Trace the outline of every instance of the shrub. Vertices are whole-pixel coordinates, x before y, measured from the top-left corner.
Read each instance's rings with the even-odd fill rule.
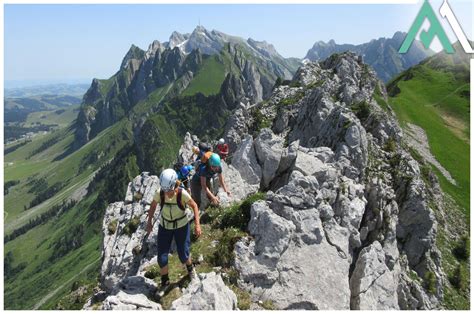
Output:
[[[273,302],[274,301],[268,300],[264,300],[262,304],[262,307],[266,310],[275,310],[276,308]]]
[[[158,265],[156,264],[157,265],[153,265],[149,267],[148,267],[144,275],[145,277],[150,279],[154,279],[159,276],[160,276],[160,269]]]
[[[364,121],[369,117],[370,113],[370,107],[368,103],[364,101],[363,101],[351,106],[351,109],[355,114],[359,120]]]
[[[137,229],[139,225],[140,221],[140,220],[138,216],[134,216],[128,223],[125,227],[123,232],[128,235],[131,236]]]
[[[301,99],[303,98],[305,94],[304,90],[297,91],[294,95],[283,99],[279,102],[277,106],[288,106],[292,105],[296,103]]]
[[[385,144],[383,148],[386,152],[395,152],[396,148],[396,144],[395,140],[391,137],[390,137]]]
[[[253,203],[259,200],[265,199],[265,193],[257,193],[250,196],[241,203],[235,204],[224,211],[221,219],[220,226],[222,228],[226,228],[233,227],[238,228],[243,231],[247,230],[247,226],[250,219],[250,210]]]
[[[251,113],[254,120],[254,122],[252,130],[256,132],[258,132],[262,129],[271,127],[272,123],[267,117],[263,115],[261,111],[257,108],[254,108]]]
[[[228,228],[230,229],[225,229],[213,255],[211,257],[211,263],[216,266],[220,266],[226,268],[232,266],[235,257],[234,250],[234,246],[237,241],[245,235],[243,232],[238,229],[234,228]]]
[[[466,284],[464,279],[463,278],[463,272],[462,265],[459,264],[456,268],[452,275],[451,274],[448,278],[451,284],[458,290],[462,290],[465,288]]]
[[[470,254],[470,241],[468,236],[464,234],[460,239],[452,251],[453,255],[459,260],[461,261],[465,261],[469,258]]]
[[[108,226],[108,234],[111,235],[115,233],[117,229],[118,220],[114,220],[110,222]]]
[[[436,293],[436,275],[431,271],[429,271],[425,273],[424,280],[424,284],[425,288],[429,293],[434,294]]]
[[[291,87],[301,87],[301,83],[298,81],[293,81],[288,85]]]

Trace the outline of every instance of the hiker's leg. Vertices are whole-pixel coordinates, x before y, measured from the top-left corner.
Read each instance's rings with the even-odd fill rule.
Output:
[[[168,256],[173,236],[173,232],[172,230],[168,230],[159,225],[158,234],[158,263],[160,267],[160,275],[164,275],[168,274]]]
[[[200,208],[201,200],[201,187],[200,182],[197,182],[197,184],[194,180],[192,181],[191,182],[191,194],[192,198],[195,202],[197,204],[198,208]]]
[[[181,228],[175,230],[175,235],[174,233],[176,243],[177,245],[177,249],[180,261],[183,264],[191,265],[190,248],[190,224],[188,223],[187,225]]]

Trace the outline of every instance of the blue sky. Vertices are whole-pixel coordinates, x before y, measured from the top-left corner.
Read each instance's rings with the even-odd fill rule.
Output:
[[[303,57],[316,41],[334,39],[339,43],[359,44],[381,37],[390,37],[398,30],[407,32],[420,7],[420,4],[408,5],[214,5],[120,5],[116,4],[100,5],[73,4],[67,5],[33,5],[7,4],[4,8],[4,34],[5,80],[35,80],[64,81],[81,79],[87,81],[94,77],[107,78],[116,72],[124,55],[132,43],[146,50],[152,40],[167,41],[173,30],[189,34],[199,22],[209,30],[215,29],[232,35],[266,41],[273,44],[284,57]],[[473,38],[472,22],[473,6],[470,1],[450,1],[451,6],[469,38]],[[454,36],[448,24],[442,22],[448,36],[454,41]],[[432,0],[432,6],[436,12],[442,1]]]

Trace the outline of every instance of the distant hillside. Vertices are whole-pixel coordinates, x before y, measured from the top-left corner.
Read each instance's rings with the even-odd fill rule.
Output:
[[[36,96],[43,95],[69,95],[73,96],[82,97],[87,90],[89,84],[47,84],[45,85],[39,85],[24,87],[5,88],[4,97],[9,98],[15,97],[15,98]]]
[[[458,43],[454,45],[456,53],[452,55],[441,52],[425,60],[418,65],[406,70],[388,84],[388,92],[391,104],[403,126],[407,128],[407,123],[412,123],[424,129],[427,134],[430,147],[432,152],[441,165],[448,170],[458,184],[456,186],[448,182],[444,176],[439,173],[440,180],[443,188],[451,194],[458,204],[469,215],[470,158],[470,60],[470,56],[464,53],[461,47]]]
[[[6,143],[23,137],[28,134],[35,134],[41,132],[47,131],[68,125],[77,118],[78,111],[78,107],[81,101],[81,97],[66,95],[41,95],[36,96],[17,98],[4,98],[4,142]]]
[[[418,63],[434,53],[430,50],[426,50],[419,41],[415,41],[406,54],[397,53],[406,35],[407,34],[400,32],[396,32],[392,38],[382,38],[371,40],[370,42],[358,45],[346,44],[337,44],[333,39],[326,43],[321,41],[316,42],[308,52],[305,58],[314,61],[319,61],[325,59],[334,53],[338,53],[346,51],[351,51],[364,57],[364,62],[372,66],[376,72],[378,77],[385,82],[387,82],[399,73]]]

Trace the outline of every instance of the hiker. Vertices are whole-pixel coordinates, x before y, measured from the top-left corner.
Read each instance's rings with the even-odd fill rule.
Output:
[[[201,190],[204,190],[206,194],[212,205],[219,205],[220,202],[217,196],[213,194],[209,188],[210,180],[214,178],[217,175],[219,179],[220,186],[222,187],[229,197],[231,197],[231,194],[226,185],[223,177],[221,164],[221,160],[218,154],[212,153],[207,160],[201,161],[202,162],[196,170],[196,172],[192,178],[191,183],[191,188],[192,196],[199,208],[201,205]]]
[[[201,163],[203,163],[203,160],[207,159],[212,153],[212,147],[204,142],[200,142],[197,146],[193,146],[192,150],[195,155],[197,156],[195,161],[194,164],[194,168],[198,168]]]
[[[227,144],[226,144],[224,139],[222,138],[220,139],[219,140],[217,146],[217,151],[220,157],[223,161],[225,161],[229,153],[229,149]]]
[[[189,180],[190,182],[190,177],[191,171],[195,168],[191,165],[183,165],[183,163],[181,162],[177,162],[173,167],[176,172],[177,176],[177,180],[178,179],[180,183],[179,185],[181,188],[185,188],[188,193],[190,193],[190,185]]]
[[[160,205],[160,223],[158,229],[158,263],[160,267],[161,281],[161,286],[160,290],[164,291],[170,286],[168,263],[168,257],[173,237],[175,241],[180,261],[185,265],[190,278],[194,279],[196,275],[190,255],[190,225],[185,210],[186,203],[192,208],[194,213],[195,229],[195,234],[197,238],[201,235],[201,231],[198,207],[191,197],[186,191],[178,186],[176,170],[170,169],[165,169],[160,176],[160,187],[155,194],[148,214],[148,222],[146,232],[148,236],[154,227],[152,222],[155,211],[158,204]]]

